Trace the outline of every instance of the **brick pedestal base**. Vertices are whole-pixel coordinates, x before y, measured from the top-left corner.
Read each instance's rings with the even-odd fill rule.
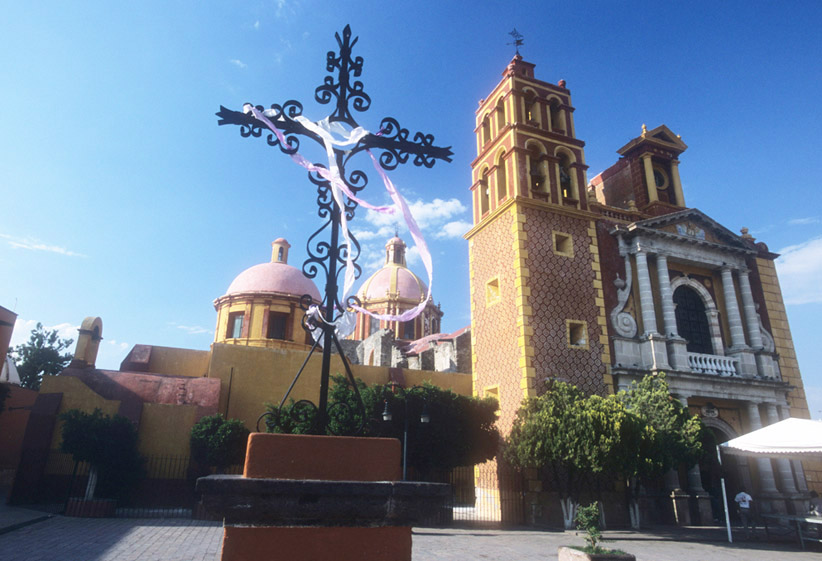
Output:
[[[351,527],[225,527],[222,554],[223,561],[314,561],[326,559],[337,561],[410,561],[412,550],[411,527],[381,527],[373,528]]]

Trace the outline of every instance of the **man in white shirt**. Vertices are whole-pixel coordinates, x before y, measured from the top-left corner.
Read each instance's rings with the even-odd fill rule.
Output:
[[[746,531],[746,536],[751,537],[751,529],[755,531],[755,527],[753,518],[752,509],[753,498],[747,493],[743,489],[736,495],[734,500],[738,505],[739,512],[742,524]]]

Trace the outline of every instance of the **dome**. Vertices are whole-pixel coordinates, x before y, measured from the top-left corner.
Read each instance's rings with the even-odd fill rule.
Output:
[[[389,296],[417,302],[422,301],[427,295],[427,288],[424,282],[406,267],[405,253],[406,243],[396,235],[387,241],[385,262],[384,266],[366,280],[360,292],[360,299],[364,302],[368,300],[383,299]]]
[[[241,293],[276,293],[293,295],[298,297],[304,294],[310,294],[316,303],[322,300],[316,285],[299,270],[284,263],[270,262],[256,265],[245,270],[236,277],[227,290],[226,295]]]
[[[288,252],[290,245],[284,238],[279,238],[272,243],[272,258],[271,262],[259,264],[245,270],[236,277],[227,290],[226,295],[242,293],[275,293],[295,296],[299,297],[305,294],[311,295],[315,302],[321,302],[322,298],[315,284],[298,269],[287,264]]]
[[[411,271],[403,266],[395,264],[387,264],[368,278],[361,289],[360,295],[361,301],[380,299],[390,296],[419,302],[427,296],[427,287],[424,282]]]

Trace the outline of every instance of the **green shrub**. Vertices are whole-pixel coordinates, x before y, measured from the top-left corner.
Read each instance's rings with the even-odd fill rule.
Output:
[[[244,462],[249,432],[240,420],[234,419],[225,419],[220,413],[209,416],[205,416],[192,427],[190,435],[191,454],[194,460],[202,466],[216,468],[218,472],[224,471],[227,467]]]

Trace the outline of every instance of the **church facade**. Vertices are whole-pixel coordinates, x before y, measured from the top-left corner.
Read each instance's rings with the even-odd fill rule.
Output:
[[[589,393],[605,394],[619,391],[648,373],[665,373],[673,394],[692,413],[699,414],[720,442],[790,416],[809,416],[774,264],[776,256],[743,229],[740,234],[733,233],[699,210],[687,207],[678,162],[688,146],[665,125],[647,130],[618,150],[621,159],[588,182],[583,140],[576,138],[570,92],[563,80],[555,85],[536,79],[533,66],[517,55],[504,71],[502,80],[479,106],[476,119],[477,157],[472,164],[473,227],[466,235],[469,244],[474,394],[494,396],[500,401],[500,430],[507,435],[522,399],[544,394],[555,380],[569,381]],[[783,512],[800,508],[817,473],[798,462],[761,460],[734,464],[731,485],[756,491],[763,508]],[[680,523],[712,521],[711,496],[718,491],[717,469],[708,462],[680,474],[668,473],[662,492],[673,499]],[[545,503],[547,494],[536,481],[528,498],[533,504]],[[492,465],[485,468],[490,489],[502,466]],[[501,502],[498,493],[488,490],[488,500]],[[516,341],[515,345],[498,345],[502,341]]]

